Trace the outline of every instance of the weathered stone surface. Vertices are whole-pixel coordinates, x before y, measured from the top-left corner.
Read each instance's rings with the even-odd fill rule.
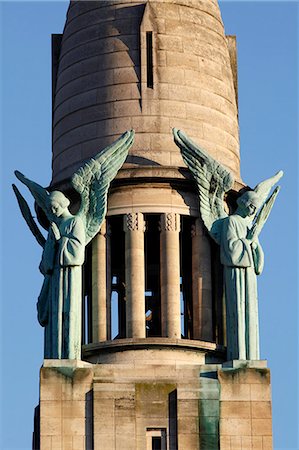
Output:
[[[70,366],[66,368],[54,367],[55,362],[41,371],[41,450],[50,450],[58,448],[75,450],[86,444],[93,432],[95,450],[104,448],[117,450],[146,448],[146,430],[159,429],[166,429],[173,446],[177,442],[178,448],[186,450],[215,450],[220,440],[220,450],[248,449],[253,450],[272,450],[272,437],[270,401],[244,399],[244,386],[255,387],[259,386],[266,387],[268,383],[256,381],[261,379],[257,369],[250,368],[222,370],[219,365],[169,364],[147,364],[145,357],[142,362],[110,364],[95,364],[77,368]],[[48,400],[43,394],[54,384],[61,388],[50,394],[54,399]],[[235,400],[226,397],[228,386]]]
[[[53,182],[60,182],[70,174],[72,164],[97,152],[99,140],[105,146],[120,133],[120,126],[115,127],[115,121],[127,117],[131,119],[131,126],[136,128],[136,141],[131,153],[135,155],[137,150],[144,157],[152,153],[156,164],[184,167],[181,157],[169,155],[169,149],[179,156],[179,151],[172,145],[171,126],[181,127],[187,131],[194,129],[194,136],[201,136],[203,147],[206,141],[211,142],[212,153],[216,156],[218,145],[223,145],[224,151],[219,157],[239,178],[239,146],[237,110],[234,82],[236,74],[232,72],[230,47],[225,36],[218,5],[212,0],[198,2],[186,0],[178,2],[170,1],[149,2],[142,0],[138,3],[119,1],[113,2],[94,1],[91,8],[87,1],[78,7],[75,3],[69,9],[60,52],[54,107],[53,154],[54,159]],[[146,33],[151,29],[153,34],[153,88],[147,88]],[[152,116],[152,124],[169,117],[175,124],[160,128],[143,121],[147,116]],[[63,156],[66,150],[70,150],[68,164]],[[94,128],[94,124],[102,121],[106,124]],[[112,111],[106,106],[115,101]],[[236,154],[225,157],[227,151]],[[204,135],[195,129],[205,130]],[[148,140],[147,132],[153,134]],[[82,144],[80,152],[76,149]],[[88,142],[88,151],[84,146]]]
[[[218,370],[218,377],[220,384],[220,448],[233,450],[238,448],[256,450],[267,448],[272,449],[272,428],[270,380],[270,370],[262,367],[265,363],[264,361],[257,362],[261,367],[253,367],[254,361],[243,362],[233,361],[232,364],[235,368],[231,369]]]

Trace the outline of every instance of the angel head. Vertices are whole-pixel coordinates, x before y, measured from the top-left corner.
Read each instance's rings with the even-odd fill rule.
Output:
[[[255,215],[260,206],[261,202],[260,196],[254,191],[247,191],[237,199],[238,209],[241,209],[243,213],[247,216],[251,216]]]
[[[54,216],[59,217],[60,217],[66,213],[69,214],[68,208],[70,204],[70,202],[68,199],[62,192],[58,191],[52,191],[49,196],[49,203],[48,207],[50,211]]]

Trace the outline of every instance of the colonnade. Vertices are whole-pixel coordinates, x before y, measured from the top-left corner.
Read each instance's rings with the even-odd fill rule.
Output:
[[[161,214],[160,222],[160,277],[162,337],[181,339],[181,304],[180,281],[180,215],[173,212]],[[126,338],[146,338],[145,307],[145,271],[144,234],[146,230],[144,216],[140,211],[123,215],[125,242],[126,334]],[[213,340],[213,335],[211,262],[210,243],[204,232],[200,219],[196,219],[192,231],[192,293],[193,339],[211,341]],[[104,223],[101,230],[92,243],[92,342],[101,342],[111,339],[110,327],[111,319],[111,265],[109,259],[110,236],[106,223]]]

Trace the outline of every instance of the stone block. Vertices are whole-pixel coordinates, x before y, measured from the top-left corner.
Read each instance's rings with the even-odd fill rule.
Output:
[[[163,50],[181,52],[183,51],[183,41],[181,37],[177,36],[172,36],[160,34],[158,34],[157,37],[157,45],[158,49]]]
[[[51,450],[72,450],[72,437],[62,436],[52,436],[51,443]],[[49,450],[46,448],[45,446],[45,450]]]
[[[141,111],[139,101],[137,100],[122,100],[124,101],[119,101],[114,103],[114,117],[118,117],[131,116],[139,115]]]
[[[82,436],[85,435],[85,418],[64,418],[63,421],[63,433],[67,435],[72,435],[70,436],[78,435]]]
[[[180,434],[179,432],[178,437],[178,448],[181,450],[199,450],[199,435],[197,434]]]
[[[115,421],[115,432],[116,434],[125,436],[126,435],[130,436],[135,436],[136,427],[135,420],[136,419],[132,419],[125,416],[121,417],[118,417]]]
[[[263,444],[262,439],[264,439],[260,436],[252,436],[251,439],[252,446],[252,450],[262,450],[263,448]]]
[[[241,384],[237,383],[235,384],[221,384],[221,400],[224,401],[250,401],[251,397],[251,392],[250,387],[252,387],[248,384]]]
[[[158,3],[154,3],[153,8],[155,15],[159,17],[166,17],[169,19],[178,20],[178,18],[180,18],[179,6],[175,4],[167,3],[162,3],[156,2]]]
[[[241,439],[242,446],[241,448],[245,450],[252,450],[252,436],[242,436]]]
[[[252,431],[253,435],[258,436],[272,436],[272,420],[270,419],[252,419]]]
[[[137,132],[143,133],[145,132],[149,133],[162,132],[169,132],[170,128],[169,123],[169,118],[164,117],[148,116],[142,116],[138,117],[133,117],[132,120],[132,125],[133,129]]]
[[[94,449],[99,450],[115,450],[115,436],[104,433],[98,433],[96,429],[95,428],[94,439]]]
[[[132,118],[130,117],[120,117],[120,118],[109,120],[109,124],[107,128],[107,134],[111,133],[114,135],[118,135],[122,134],[126,131],[132,129]]]
[[[41,417],[46,420],[49,418],[60,418],[62,415],[62,403],[60,399],[56,400],[44,400],[41,405]]]
[[[251,384],[250,387],[250,397],[252,401],[271,401],[271,390],[270,385],[260,384]]]
[[[273,450],[273,440],[272,436],[263,436],[262,438],[263,446],[263,450]]]
[[[156,52],[157,66],[162,67],[166,67],[168,65],[167,56],[167,52],[163,50],[159,50]]]
[[[157,69],[157,75],[160,83],[167,83],[176,85],[180,85],[184,84],[185,80],[185,72],[183,68],[167,67],[157,68]]]
[[[45,418],[41,415],[40,427],[40,431],[41,435],[52,436],[61,436],[62,432],[62,420],[61,418],[57,418],[49,417]]]
[[[179,8],[180,16],[184,22],[190,22],[200,24],[208,28],[210,28],[216,31],[220,34],[223,34],[223,25],[219,17],[219,12],[217,9],[217,4],[212,3],[203,3],[203,1],[200,5],[200,11],[197,9],[191,8],[185,5],[180,5]]]
[[[251,402],[252,418],[264,418],[264,419],[273,417],[272,416],[271,403],[270,401],[259,401],[255,402]]]
[[[96,419],[102,417],[102,416],[107,417],[113,417],[114,415],[114,398],[103,398],[101,397],[99,398],[94,395],[94,418]]]
[[[230,444],[231,448],[236,450],[238,449],[243,450],[242,445],[242,437],[240,436],[231,436],[230,439]]]
[[[198,67],[198,58],[197,56],[193,54],[188,52],[183,52],[185,53],[167,51],[167,67],[173,67],[178,68],[176,67],[187,69],[195,69],[195,71]]]
[[[178,422],[177,420],[178,428],[178,433],[183,434],[185,433],[190,434],[198,434],[199,430],[199,421],[198,417],[192,417],[188,416],[190,417],[178,417]]]
[[[118,84],[135,83],[139,81],[135,69],[132,67],[122,67],[124,68],[119,68],[113,69],[113,83]]]
[[[202,398],[202,392],[197,388],[192,388],[189,389],[181,388],[179,385],[177,391],[177,396],[178,400],[182,400],[183,399],[188,400],[193,399],[193,400],[197,399]]]
[[[94,418],[94,429],[96,433],[105,434],[111,436],[115,434],[115,422],[114,417],[106,416],[104,414],[101,416],[97,416],[97,418]]]
[[[251,421],[250,419],[246,419],[224,418],[220,418],[220,434],[223,435],[238,436],[242,436],[251,435]]]
[[[52,436],[46,435],[41,434],[40,437],[40,446],[41,450],[51,450],[52,448]]]
[[[250,418],[251,416],[251,402],[247,401],[224,401],[220,402],[220,414],[222,418]]]
[[[235,449],[231,449],[231,444],[230,446],[231,438],[230,436],[221,436],[220,439],[220,450],[233,450]]]
[[[115,450],[134,450],[138,447],[136,447],[135,435],[133,434],[127,434],[117,433],[115,437]]]
[[[56,140],[55,145],[60,147],[62,151],[68,148],[79,144],[95,138],[97,137],[97,123],[89,123],[91,124],[84,125],[74,129],[75,130],[71,130]]]
[[[72,450],[85,450],[86,448],[85,444],[86,440],[85,436],[73,436],[72,441]]]
[[[198,417],[199,408],[198,404],[198,400],[196,399],[187,400],[181,399],[178,403],[177,407],[178,411],[178,417]]]
[[[151,401],[139,402],[136,405],[136,413],[137,417],[164,417],[167,415],[168,411],[168,405],[165,398],[164,399]]]
[[[186,116],[186,111],[185,104],[182,102],[177,101],[173,100],[162,100],[158,101],[152,101],[150,105],[150,109],[151,115],[155,115],[167,117],[172,117],[185,118]],[[171,134],[169,137],[169,141],[172,141]]]

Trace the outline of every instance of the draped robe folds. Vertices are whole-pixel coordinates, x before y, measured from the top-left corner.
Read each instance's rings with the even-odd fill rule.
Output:
[[[224,275],[226,306],[226,312],[227,356],[228,360],[238,359],[243,360],[259,360],[259,354],[258,305],[256,275],[262,272],[264,258],[262,248],[257,241],[257,246],[254,250],[251,243],[246,237],[251,223],[250,219],[234,214],[223,220],[221,239],[221,262],[224,267]]]
[[[85,234],[83,222],[79,217],[70,216],[70,217],[60,219],[58,225],[61,237],[57,242],[50,228],[43,253],[40,268],[45,277],[37,305],[38,313],[38,319],[41,325],[45,327],[45,340],[44,359],[81,359],[81,345],[82,285],[82,265],[84,261],[85,243]]]

